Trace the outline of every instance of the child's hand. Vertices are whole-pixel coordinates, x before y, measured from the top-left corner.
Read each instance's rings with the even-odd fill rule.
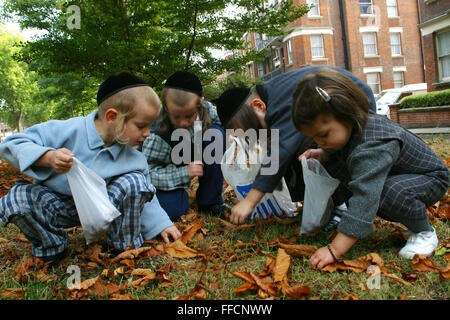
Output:
[[[190,178],[193,178],[197,176],[203,176],[203,163],[199,161],[192,161],[188,166],[188,173]]]
[[[335,261],[328,248],[329,247],[323,247],[319,249],[318,249],[312,256],[309,261],[309,264],[313,267],[320,269],[329,264],[335,262]],[[336,255],[335,251],[333,251],[335,255]],[[337,259],[340,257],[336,257]]]
[[[320,148],[318,149],[309,149],[299,156],[298,159],[301,163],[302,158],[305,157],[306,159],[313,158],[319,161],[320,162],[326,162],[328,158],[324,150]]]
[[[47,152],[33,164],[39,166],[51,167],[58,173],[65,173],[69,171],[72,165],[73,161],[74,154],[69,150],[65,148],[59,148],[61,149],[47,151]]]
[[[177,227],[173,225],[163,230],[160,234],[163,240],[164,240],[166,244],[168,244],[172,241],[170,241],[170,237],[175,241],[181,238],[181,234],[177,228]]]
[[[233,207],[231,211],[230,222],[237,225],[240,224],[244,223],[245,219],[252,213],[254,209],[254,205],[247,200],[249,199],[243,199],[243,200]]]

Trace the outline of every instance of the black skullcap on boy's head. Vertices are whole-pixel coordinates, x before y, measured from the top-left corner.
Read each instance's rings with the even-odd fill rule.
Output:
[[[118,74],[113,74],[108,77],[99,87],[97,94],[97,100],[98,106],[105,100],[114,94],[126,89],[134,87],[143,86],[149,86],[144,80],[128,72],[122,72]]]
[[[166,81],[164,85],[165,88],[169,88],[178,89],[186,91],[192,92],[202,97],[203,91],[202,85],[198,77],[194,74],[189,72],[183,71],[177,71],[171,75]]]
[[[226,125],[233,117],[239,110],[243,105],[250,95],[252,89],[246,88],[242,88],[236,87],[224,91],[218,99],[212,100],[216,105],[217,112],[223,127],[227,126]]]

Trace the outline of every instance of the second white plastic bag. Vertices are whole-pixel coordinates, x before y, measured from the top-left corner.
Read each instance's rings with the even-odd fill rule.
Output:
[[[93,171],[85,166],[77,159],[73,157],[73,163],[71,169],[66,174],[73,197],[86,241],[88,245],[105,235],[111,222],[121,215],[120,211],[111,203],[107,193],[106,184],[104,180]]]
[[[332,210],[334,206],[331,196],[338,186],[340,181],[330,176],[320,162],[313,158],[307,159],[303,157],[301,162],[302,164],[303,176],[305,184],[305,189],[302,220],[301,227],[301,234],[311,233],[316,231],[323,227],[329,221]]]
[[[262,147],[258,144],[249,150],[248,146],[238,138],[235,137],[232,143],[225,153],[222,160],[221,167],[224,178],[227,183],[232,186],[239,201],[243,200],[247,195],[251,188],[254,180],[261,166],[264,151]],[[292,202],[288,188],[283,177],[281,190],[276,190],[272,193],[266,193],[258,204],[248,218],[265,218],[269,217],[271,213],[279,217],[287,216],[292,218],[298,214],[297,204]]]

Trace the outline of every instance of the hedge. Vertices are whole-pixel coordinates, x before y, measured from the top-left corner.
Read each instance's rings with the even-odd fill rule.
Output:
[[[428,107],[439,106],[450,105],[450,89],[446,89],[448,90],[435,91],[428,93],[416,95],[411,95],[403,98],[400,102],[400,109],[409,108],[415,108]]]

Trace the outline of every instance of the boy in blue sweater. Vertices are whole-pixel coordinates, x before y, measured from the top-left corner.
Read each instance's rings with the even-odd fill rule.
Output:
[[[32,244],[32,255],[57,266],[66,253],[67,237],[64,228],[80,225],[79,219],[65,173],[70,170],[74,156],[106,181],[108,194],[112,203],[122,214],[110,224],[106,237],[109,245],[119,251],[124,250],[130,245],[134,248],[138,248],[143,244],[144,238],[151,238],[159,234],[168,242],[170,237],[178,239],[180,234],[154,196],[155,188],[150,182],[148,168],[145,157],[133,148],[144,140],[149,134],[149,127],[156,118],[160,109],[160,102],[158,97],[150,86],[137,76],[125,72],[111,76],[100,85],[97,96],[99,108],[86,117],[78,117],[63,121],[53,120],[30,127],[24,132],[9,137],[0,144],[0,155],[23,173],[34,179],[34,183],[18,181],[5,197],[0,199],[0,220],[4,226],[11,222],[17,225]]]

